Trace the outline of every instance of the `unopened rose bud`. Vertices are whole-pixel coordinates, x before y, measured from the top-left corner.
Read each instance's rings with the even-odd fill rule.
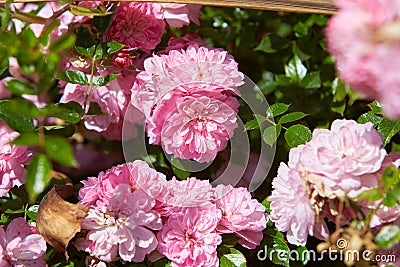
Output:
[[[113,60],[112,65],[120,69],[125,69],[131,66],[132,65],[132,61],[128,54],[122,53],[123,52],[118,52],[116,56]]]

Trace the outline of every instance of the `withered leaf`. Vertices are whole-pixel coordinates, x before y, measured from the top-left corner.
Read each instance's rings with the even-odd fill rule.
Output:
[[[81,224],[85,218],[89,208],[83,206],[80,204],[73,204],[66,201],[62,198],[58,192],[62,192],[64,185],[55,185],[44,197],[39,206],[37,217],[37,227],[40,233],[49,244],[59,251],[64,252],[67,259],[68,259],[67,251],[67,247],[70,241],[77,233],[81,231]]]

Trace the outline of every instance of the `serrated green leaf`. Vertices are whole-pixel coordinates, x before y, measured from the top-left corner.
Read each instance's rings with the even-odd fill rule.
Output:
[[[6,83],[6,86],[8,90],[9,91],[15,95],[19,95],[19,96],[23,94],[31,95],[35,95],[36,94],[36,90],[30,85],[21,81],[14,79]]]
[[[395,244],[400,241],[400,226],[394,225],[388,225],[383,227],[380,231],[375,237],[375,241],[377,245],[381,248],[386,249],[390,248]]]
[[[32,219],[32,220],[36,220],[38,211],[39,205],[33,205],[29,207],[27,211],[27,213],[28,217]]]
[[[385,198],[383,199],[382,204],[388,207],[394,207],[400,203],[400,188],[394,188],[394,189],[387,191],[386,194]]]
[[[389,188],[393,186],[399,182],[399,170],[394,166],[390,166],[386,168],[385,169],[382,175],[381,182],[384,186],[385,188]]]
[[[267,242],[267,257],[275,264],[284,266],[289,267],[290,253],[290,251],[288,245],[284,240],[283,234],[277,231],[272,235],[268,235]]]
[[[42,111],[47,116],[53,116],[71,123],[77,123],[81,120],[81,116],[83,112],[81,105],[75,102],[70,102],[66,103],[56,103],[58,104],[51,103],[47,105],[46,106]]]
[[[0,119],[4,120],[7,124],[9,126],[15,130],[19,132],[25,132],[34,131],[34,126],[32,118],[29,116],[27,116],[18,112],[18,102],[15,102],[15,100],[4,100],[0,101]]]
[[[279,124],[277,124],[266,128],[263,132],[263,139],[268,145],[272,146],[276,141],[280,134],[282,125]]]
[[[26,181],[25,186],[29,196],[31,202],[34,202],[40,193],[42,193],[48,185],[50,181],[50,177],[52,166],[50,161],[44,154],[35,154],[32,158],[31,163],[27,166]]]
[[[266,198],[262,201],[262,204],[265,208],[266,209],[265,212],[269,214],[271,210],[270,209],[270,203],[268,199],[268,197]]]
[[[381,199],[383,195],[382,194],[381,189],[377,187],[370,189],[363,192],[354,199],[358,201],[365,200],[369,202],[373,202]]]
[[[276,34],[271,34],[263,38],[259,44],[255,49],[255,51],[261,51],[267,53],[274,53],[278,51],[282,50],[288,47],[290,43],[287,39],[280,36]]]
[[[276,103],[270,106],[269,107],[266,113],[268,119],[269,118],[275,117],[284,113],[288,110],[290,105],[289,105],[282,103]]]
[[[65,77],[67,78],[66,82],[74,84],[84,85],[88,85],[89,83],[89,81],[87,75],[81,71],[75,70],[68,70],[66,71],[65,72]]]
[[[293,28],[293,29],[295,33],[296,37],[300,38],[301,37],[307,36],[309,32],[310,26],[309,26],[301,21],[300,20]]]
[[[294,56],[285,67],[285,75],[295,81],[299,82],[305,77],[307,73],[307,69],[303,64],[300,59],[296,56]]]
[[[382,117],[375,114],[374,112],[370,111],[368,112],[363,114],[358,118],[357,122],[361,124],[363,124],[369,122],[373,123],[374,127],[378,126],[381,122],[383,118]]]
[[[394,121],[384,118],[381,121],[378,126],[378,131],[382,132],[383,146],[385,146],[389,143],[393,136],[395,136],[400,130],[400,121]]]
[[[298,120],[299,120],[309,115],[302,112],[293,112],[291,113],[283,115],[279,120],[278,123],[281,124],[292,122]]]
[[[98,86],[103,86],[109,83],[113,80],[117,78],[120,74],[109,74],[105,76],[97,76],[93,77],[93,85]]]
[[[287,143],[290,147],[296,147],[305,143],[311,140],[312,136],[310,129],[303,125],[298,124],[292,126],[288,128],[284,136]]]
[[[78,164],[74,158],[73,151],[71,146],[69,142],[67,142],[64,138],[60,137],[50,136],[46,136],[45,143],[45,148],[46,152],[51,159],[57,162],[66,166],[76,167],[79,165]]]
[[[228,254],[223,255],[220,260],[220,266],[223,267],[246,267],[247,262],[245,256],[239,251],[233,248],[230,248],[230,253]]]
[[[381,115],[383,114],[382,105],[378,101],[374,101],[369,104],[368,105],[369,109],[370,108],[373,113]]]
[[[298,260],[304,265],[306,265],[308,263],[309,259],[309,253],[308,249],[304,246],[301,246],[297,248],[296,247],[297,255],[299,255],[299,258],[296,260]]]

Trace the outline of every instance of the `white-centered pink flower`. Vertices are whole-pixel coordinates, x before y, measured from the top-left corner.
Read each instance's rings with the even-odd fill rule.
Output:
[[[124,49],[126,50],[141,49],[145,51],[149,51],[155,48],[160,42],[164,31],[165,25],[161,11],[161,7],[157,4],[133,2],[121,2],[116,10],[108,31],[105,36],[105,40],[109,41],[113,40],[125,45]]]
[[[169,119],[164,122],[161,134],[161,143],[166,153],[173,154],[175,157],[183,159],[193,159],[199,162],[210,162],[215,158],[218,152],[226,148],[227,143],[233,135],[233,131],[237,127],[236,118],[236,112],[230,107],[224,103],[204,96],[200,97],[192,97],[188,96],[179,99],[176,105],[176,110],[169,114]]]
[[[359,189],[362,185],[360,180],[362,175],[374,173],[380,169],[387,152],[382,148],[382,137],[373,127],[372,123],[360,124],[352,120],[335,120],[332,125],[330,130],[324,129],[318,129],[314,130],[312,140],[306,144],[300,155],[300,163],[304,169],[311,173],[325,177],[324,181],[325,185],[333,190],[341,190],[347,193],[348,192]]]
[[[5,267],[45,267],[46,263],[44,258],[46,250],[46,243],[42,236],[38,234],[36,228],[28,225],[28,224],[23,218],[19,217],[11,221],[5,232],[1,226],[0,228],[0,266]]]
[[[400,118],[400,109],[398,109],[398,100],[400,96],[400,78],[397,71],[400,67],[400,62],[392,59],[400,57],[400,2],[391,0],[334,0],[335,4],[339,7],[339,11],[330,20],[327,27],[327,39],[329,51],[335,56],[337,68],[341,78],[359,92],[370,98],[382,101],[384,110],[387,115],[393,118]]]
[[[259,245],[263,237],[263,230],[266,228],[267,220],[264,206],[255,199],[253,199],[249,191],[245,188],[234,188],[229,185],[220,185],[216,186],[217,198],[215,202],[217,206],[221,211],[222,215],[221,219],[217,227],[217,231],[220,233],[234,233],[240,238],[238,243],[247,248],[252,249]]]
[[[118,254],[122,260],[132,262],[142,262],[146,255],[150,253],[156,249],[158,242],[153,230],[160,230],[162,226],[160,215],[154,210],[155,200],[151,198],[142,190],[132,191],[128,184],[119,184],[115,189],[108,205],[100,209],[92,207],[82,225],[82,229],[87,230],[86,241],[82,242],[78,247],[83,248],[92,255],[103,261],[108,262],[112,261]]]
[[[216,228],[221,216],[221,214],[214,204],[206,206],[186,208],[177,213],[172,214],[163,228],[157,235],[159,243],[158,250],[172,261],[172,266],[181,267],[215,267],[219,266],[219,261],[217,255],[217,246],[221,243],[222,239],[220,235],[216,232]]]
[[[11,129],[7,124],[0,120],[0,196],[4,196],[9,190],[15,186],[21,186],[25,181],[25,173],[24,164],[27,164],[32,154],[26,147],[22,146],[18,146],[10,144],[13,140],[19,136],[19,133]]]

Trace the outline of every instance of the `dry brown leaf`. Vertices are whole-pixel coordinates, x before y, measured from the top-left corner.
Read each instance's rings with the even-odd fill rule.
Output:
[[[67,247],[70,241],[77,233],[81,231],[81,224],[85,218],[88,211],[88,208],[78,204],[73,204],[66,201],[62,198],[58,192],[64,192],[63,185],[55,185],[44,197],[39,206],[37,218],[37,227],[40,233],[49,244],[59,251],[64,252],[67,259],[68,259],[67,251]]]

